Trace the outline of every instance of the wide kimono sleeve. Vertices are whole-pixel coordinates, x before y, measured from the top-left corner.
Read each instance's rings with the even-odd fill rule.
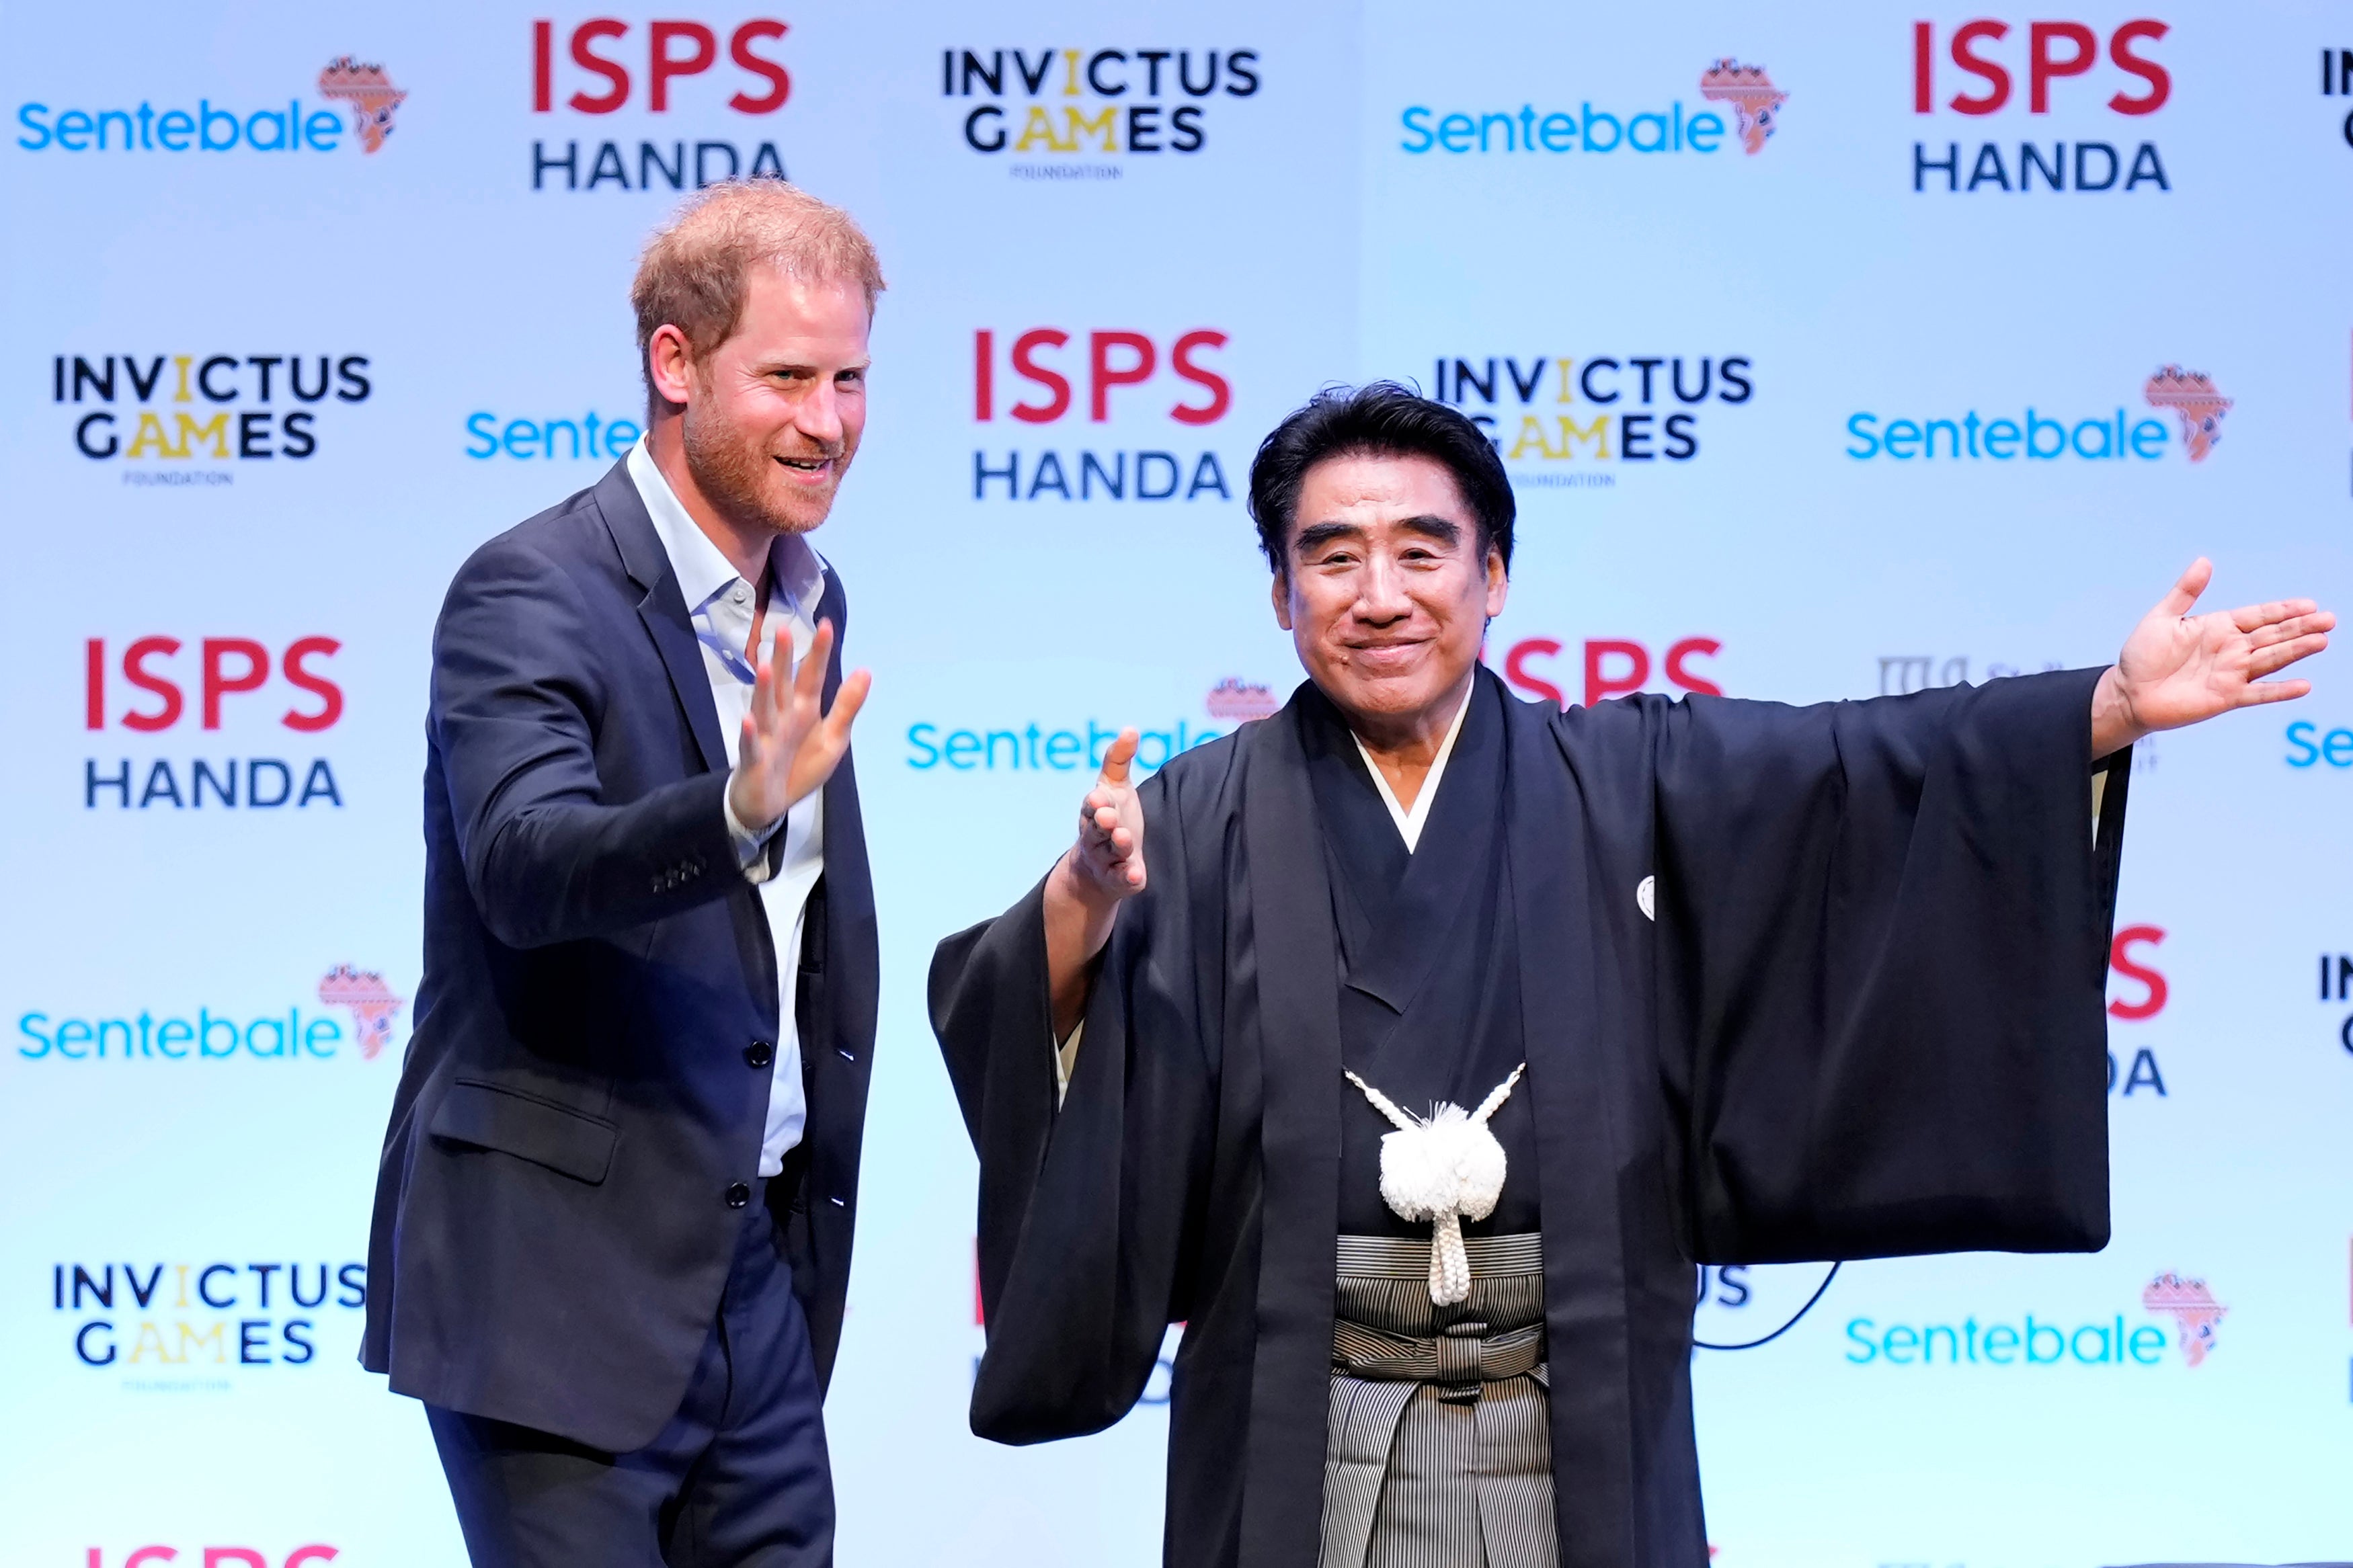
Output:
[[[1122,907],[1092,986],[1075,1065],[1060,1109],[1043,928],[1043,882],[1003,915],[944,940],[936,951],[928,985],[931,1015],[979,1163],[978,1268],[987,1341],[970,1409],[974,1432],[1000,1442],[1027,1443],[1092,1433],[1118,1421],[1141,1395],[1179,1303],[1179,1274],[1207,1178],[1214,1095],[1197,985],[1203,955],[1193,945],[1218,936],[1191,930],[1192,884],[1205,875],[1188,865],[1185,832],[1161,773],[1143,784],[1149,888]]]
[[[1653,710],[1657,1025],[1689,1250],[1699,1262],[1824,1259],[1966,1250],[2097,1250],[2108,1238],[2105,984],[2130,751],[2096,763],[2090,755],[2090,700],[2099,671],[2086,669],[1805,709],[1704,699]]]

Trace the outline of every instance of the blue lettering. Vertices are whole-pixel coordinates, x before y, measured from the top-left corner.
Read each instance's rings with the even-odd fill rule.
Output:
[[[466,421],[466,427],[472,436],[482,443],[479,450],[470,444],[466,449],[466,456],[479,459],[486,459],[496,456],[499,449],[498,438],[492,430],[488,427],[495,422],[495,416],[484,410],[470,416]]]
[[[52,1047],[52,1041],[36,1026],[37,1023],[47,1023],[47,1015],[39,1012],[29,1012],[20,1016],[19,1028],[22,1035],[37,1043],[37,1048],[19,1047],[20,1055],[29,1059],[37,1059],[47,1054]]]
[[[1845,1359],[1854,1364],[1865,1364],[1876,1358],[1878,1351],[1868,1331],[1874,1325],[1869,1318],[1858,1318],[1850,1321],[1846,1329],[1847,1337],[1859,1348],[1861,1354],[1850,1350]]]
[[[1852,447],[1846,449],[1847,455],[1855,459],[1867,459],[1877,456],[1880,444],[1870,426],[1876,426],[1876,416],[1869,413],[1860,412],[1851,416],[1847,424],[1849,434],[1865,444],[1861,450]]]
[[[47,105],[37,102],[29,102],[20,106],[18,117],[20,125],[37,134],[39,140],[28,140],[22,136],[18,137],[18,145],[26,150],[39,151],[48,146],[53,138],[52,131],[38,118],[47,112]]]
[[[1430,112],[1427,108],[1418,106],[1406,109],[1401,115],[1401,121],[1408,132],[1421,137],[1419,146],[1409,140],[1400,143],[1403,152],[1419,154],[1428,153],[1435,139],[1428,124],[1428,118]]]
[[[909,743],[920,755],[909,757],[908,766],[921,770],[928,770],[938,765],[941,756],[940,749],[932,743],[930,737],[937,733],[936,726],[929,723],[918,723],[910,727],[907,737]]]

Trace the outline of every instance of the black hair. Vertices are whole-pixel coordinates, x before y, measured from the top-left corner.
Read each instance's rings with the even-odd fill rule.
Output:
[[[1270,566],[1279,574],[1286,569],[1286,548],[1304,477],[1317,463],[1351,455],[1423,456],[1449,469],[1479,529],[1482,556],[1490,546],[1498,551],[1508,573],[1514,545],[1514,496],[1495,447],[1468,417],[1449,405],[1425,397],[1395,382],[1378,381],[1360,387],[1329,386],[1282,422],[1262,442],[1250,468],[1248,507]]]

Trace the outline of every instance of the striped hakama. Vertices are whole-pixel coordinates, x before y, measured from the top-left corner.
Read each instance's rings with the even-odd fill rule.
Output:
[[[1471,1296],[1460,1305],[1440,1306],[1430,1300],[1430,1243],[1426,1238],[1340,1236],[1319,1568],[1554,1568],[1557,1559],[1548,1428],[1541,1235],[1465,1238],[1472,1268]]]

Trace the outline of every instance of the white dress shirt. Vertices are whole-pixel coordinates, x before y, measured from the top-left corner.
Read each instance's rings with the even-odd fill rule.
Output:
[[[737,763],[742,723],[750,710],[756,671],[746,655],[758,602],[758,585],[746,583],[683,508],[651,457],[646,437],[628,454],[628,466],[681,587],[702,651],[730,768]],[[781,825],[786,843],[773,875],[764,850],[777,828],[753,833],[736,820],[730,805],[723,806],[747,879],[757,885],[772,938],[779,991],[779,1023],[758,1175],[779,1174],[784,1154],[802,1140],[807,1116],[796,1008],[797,978],[807,901],[822,871],[821,792],[814,792],[792,807]],[[803,537],[787,534],[775,561],[777,573],[762,630],[762,654],[776,663],[780,679],[808,653],[823,584],[823,563]],[[713,1042],[712,1048],[734,1051],[741,1042]]]

